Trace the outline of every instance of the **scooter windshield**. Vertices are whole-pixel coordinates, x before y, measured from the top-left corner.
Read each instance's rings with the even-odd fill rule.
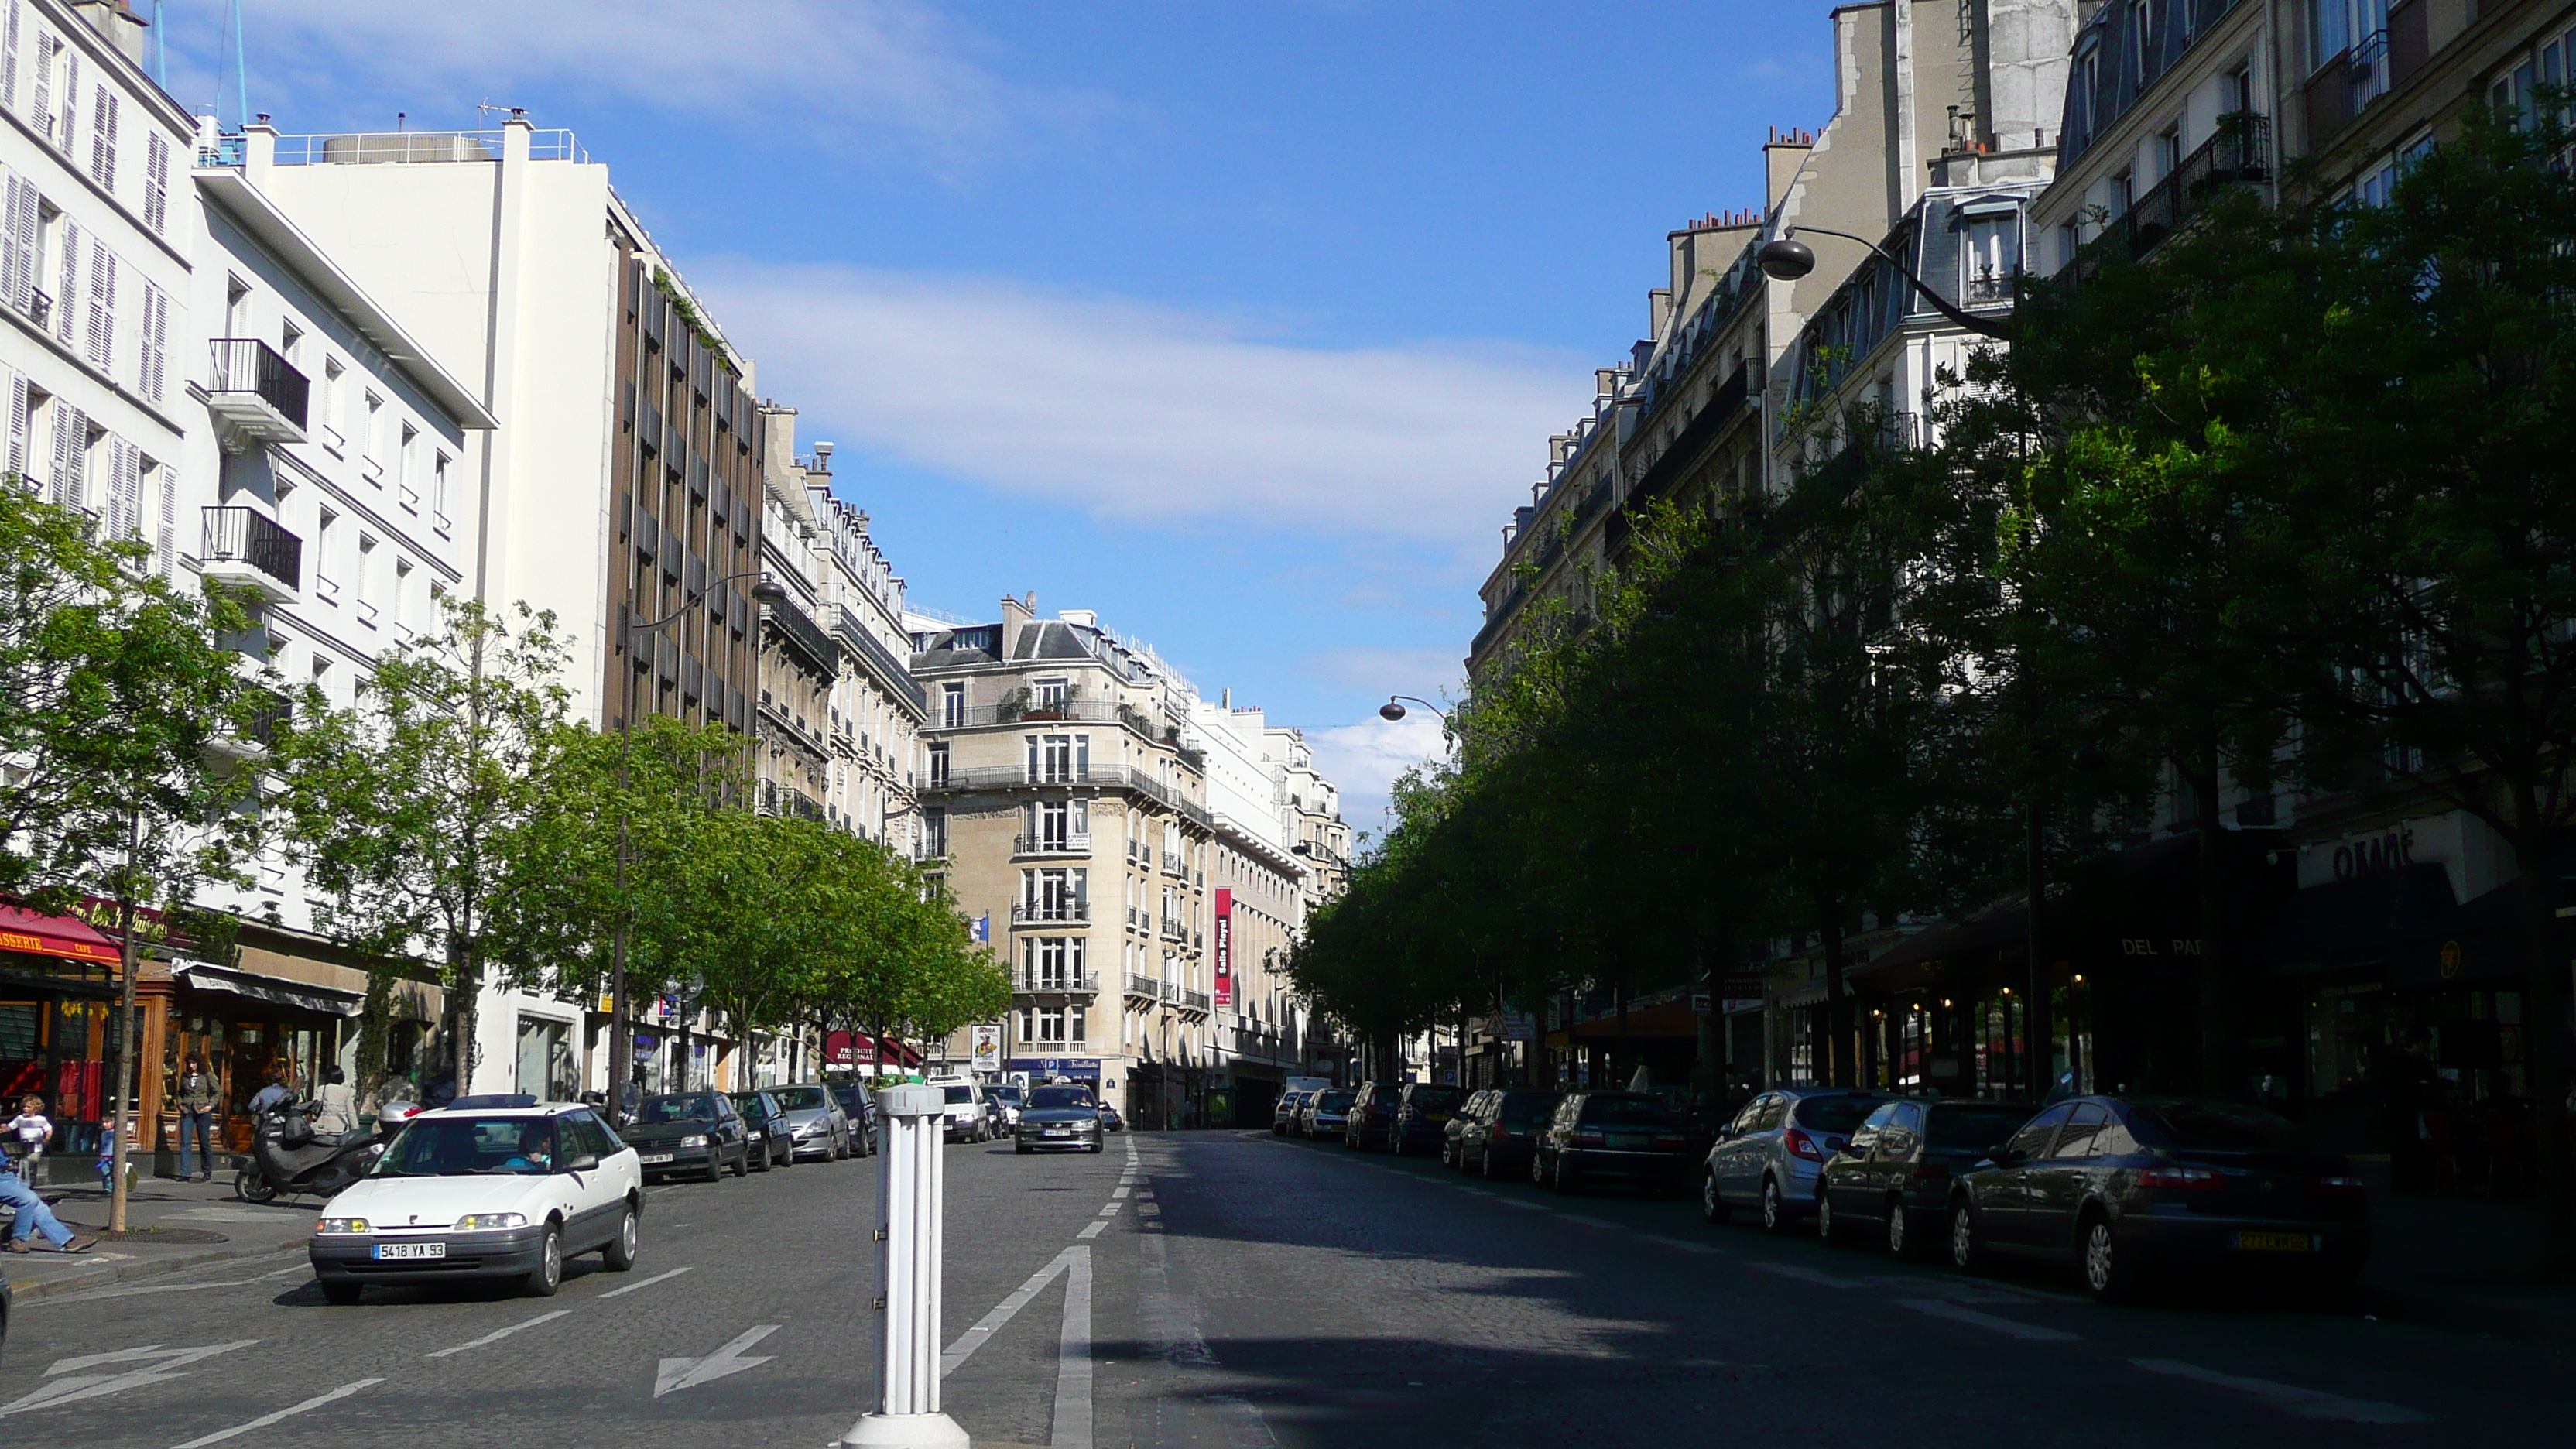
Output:
[[[553,1121],[540,1117],[438,1117],[419,1118],[407,1124],[376,1166],[376,1176],[438,1176],[486,1174],[539,1175],[550,1173],[555,1159]]]

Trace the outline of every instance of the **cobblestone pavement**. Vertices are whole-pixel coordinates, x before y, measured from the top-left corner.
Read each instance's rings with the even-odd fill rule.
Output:
[[[1849,1249],[1701,1224],[1689,1203],[1609,1195],[1566,1198],[1458,1177],[1433,1164],[1237,1132],[1112,1136],[1103,1155],[1017,1158],[1006,1145],[949,1148],[946,1408],[979,1442],[1070,1449],[1489,1445],[1493,1440],[1774,1445],[2277,1443],[2559,1443],[2566,1353],[2426,1328],[2255,1307],[2096,1308],[2048,1277],[1966,1278]],[[581,1262],[552,1301],[466,1291],[372,1290],[357,1308],[326,1307],[299,1259],[218,1264],[29,1302],[17,1313],[0,1366],[0,1442],[73,1446],[627,1444],[655,1431],[787,1447],[831,1444],[870,1400],[872,1160],[655,1189],[640,1267],[621,1276]]]

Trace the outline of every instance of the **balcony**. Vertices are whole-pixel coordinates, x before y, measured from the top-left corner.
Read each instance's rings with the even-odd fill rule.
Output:
[[[837,633],[854,651],[864,666],[890,690],[907,702],[917,714],[927,714],[926,696],[920,684],[911,677],[908,667],[867,631],[854,612],[843,605],[837,612]]]
[[[31,322],[40,330],[50,330],[53,308],[53,299],[44,290],[31,288],[29,296],[28,315]]]
[[[1179,992],[1176,1004],[1185,1012],[1193,1012],[1202,1016],[1207,1015],[1212,1007],[1207,993],[1184,989]]]
[[[2207,208],[2213,199],[2228,186],[2260,184],[2269,180],[2269,119],[2251,112],[2223,115],[2211,137],[2184,159],[2175,170],[2136,198],[2125,215],[2107,223],[2093,245],[2133,260],[2141,258]]]
[[[306,440],[310,381],[263,341],[249,338],[224,338],[211,341],[212,363],[207,405],[235,450],[248,443],[299,443]]]
[[[1162,998],[1162,983],[1155,978],[1130,971],[1126,977],[1126,995],[1148,1002],[1159,1002]]]
[[[1016,975],[1015,990],[1022,992],[1095,993],[1100,989],[1097,974],[1089,970],[1047,969],[1043,967],[1031,968],[1024,967]]]
[[[790,600],[782,600],[764,606],[764,619],[776,628],[782,640],[792,652],[799,655],[827,680],[837,676],[840,657],[839,648],[803,609]]]
[[[291,702],[286,695],[267,687],[253,686],[246,690],[243,704],[247,712],[239,717],[238,728],[229,722],[220,725],[207,747],[210,754],[239,762],[253,762],[265,758],[279,728],[291,719]]]
[[[1165,916],[1160,919],[1160,932],[1163,937],[1178,942],[1187,942],[1189,932],[1179,918]]]
[[[1178,853],[1167,851],[1162,853],[1163,873],[1184,879],[1188,878],[1189,872]]]
[[[1014,903],[1011,919],[1014,926],[1057,924],[1085,924],[1089,919],[1087,901],[1066,900],[1042,901]]]
[[[269,517],[246,506],[210,506],[203,509],[204,531],[201,561],[204,577],[234,587],[252,589],[272,603],[294,604],[300,602],[301,572],[301,539]]]
[[[1088,856],[1092,849],[1090,836],[1084,833],[1058,836],[1014,836],[1014,856],[1050,855]]]
[[[1015,1043],[1014,1051],[1022,1056],[1053,1057],[1084,1055],[1092,1050],[1086,1040],[1026,1040]]]

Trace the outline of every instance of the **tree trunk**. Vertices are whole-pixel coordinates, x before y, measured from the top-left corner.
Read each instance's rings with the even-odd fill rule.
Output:
[[[376,968],[369,971],[367,989],[361,1009],[356,1066],[361,1112],[379,1110],[382,1105],[381,1087],[386,1071],[387,1048],[392,1000],[393,974],[389,969]]]
[[[1850,1052],[1848,1006],[1845,996],[1845,948],[1844,933],[1838,902],[1824,914],[1821,942],[1825,950],[1827,1005],[1826,1049],[1822,1066],[1826,1083],[1838,1087],[1852,1086],[1847,1058]]]
[[[2221,848],[2225,839],[2219,816],[2217,770],[2213,759],[2205,768],[2194,769],[2189,780],[2198,799],[2196,880],[2200,940],[2198,964],[2201,1091],[2216,1099],[2230,1098],[2237,1082],[2234,983],[2230,978],[2224,914]]]
[[[479,1002],[480,972],[469,951],[454,951],[452,955],[451,1015],[456,1024],[456,1039],[451,1045],[457,1096],[467,1096],[475,1093],[474,1079],[479,1056]]]
[[[134,1081],[134,1038],[135,984],[137,960],[133,929],[135,910],[129,889],[119,901],[120,979],[113,1085],[110,1096],[110,1129],[113,1133],[108,1229],[121,1233],[127,1229],[128,1196],[126,1179],[130,1148],[128,1125],[129,1085]],[[206,1149],[211,1172],[211,1145],[201,1144]]]
[[[2526,958],[2531,965],[2530,1004],[2524,1038],[2532,1107],[2534,1165],[2543,1268],[2563,1271],[2576,1256],[2576,1241],[2571,1241],[2571,1167],[2569,1151],[2568,1066],[2570,964],[2556,949],[2557,882],[2554,863],[2541,848],[2536,828],[2516,831],[2515,860],[2524,880],[2523,918]]]
[[[2027,939],[2028,961],[2027,986],[2030,998],[2025,1010],[2025,1033],[2033,1065],[2030,1078],[2035,1088],[2034,1101],[2044,1100],[2054,1090],[2056,1077],[2051,1016],[2052,974],[2049,969],[2044,913],[2046,892],[2043,817],[2036,799],[2026,807],[2025,873],[2029,908]]]

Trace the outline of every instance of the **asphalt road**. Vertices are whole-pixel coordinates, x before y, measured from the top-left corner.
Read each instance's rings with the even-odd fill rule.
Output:
[[[1493,1441],[1763,1445],[2082,1445],[2521,1444],[2564,1443],[2568,1353],[2365,1319],[2235,1304],[2103,1310],[2042,1275],[1971,1279],[1862,1252],[1702,1225],[1689,1203],[1608,1195],[1567,1198],[1456,1177],[1431,1164],[1240,1132],[1111,1137],[1106,1154],[1021,1159],[1004,1147],[950,1147],[946,1409],[981,1442],[1087,1449],[1490,1445]],[[655,1190],[641,1265],[621,1276],[580,1261],[552,1301],[463,1291],[373,1290],[357,1308],[326,1307],[296,1255],[23,1305],[0,1363],[0,1442],[70,1446],[632,1444],[651,1434],[820,1449],[846,1431],[871,1397],[873,1160]]]

